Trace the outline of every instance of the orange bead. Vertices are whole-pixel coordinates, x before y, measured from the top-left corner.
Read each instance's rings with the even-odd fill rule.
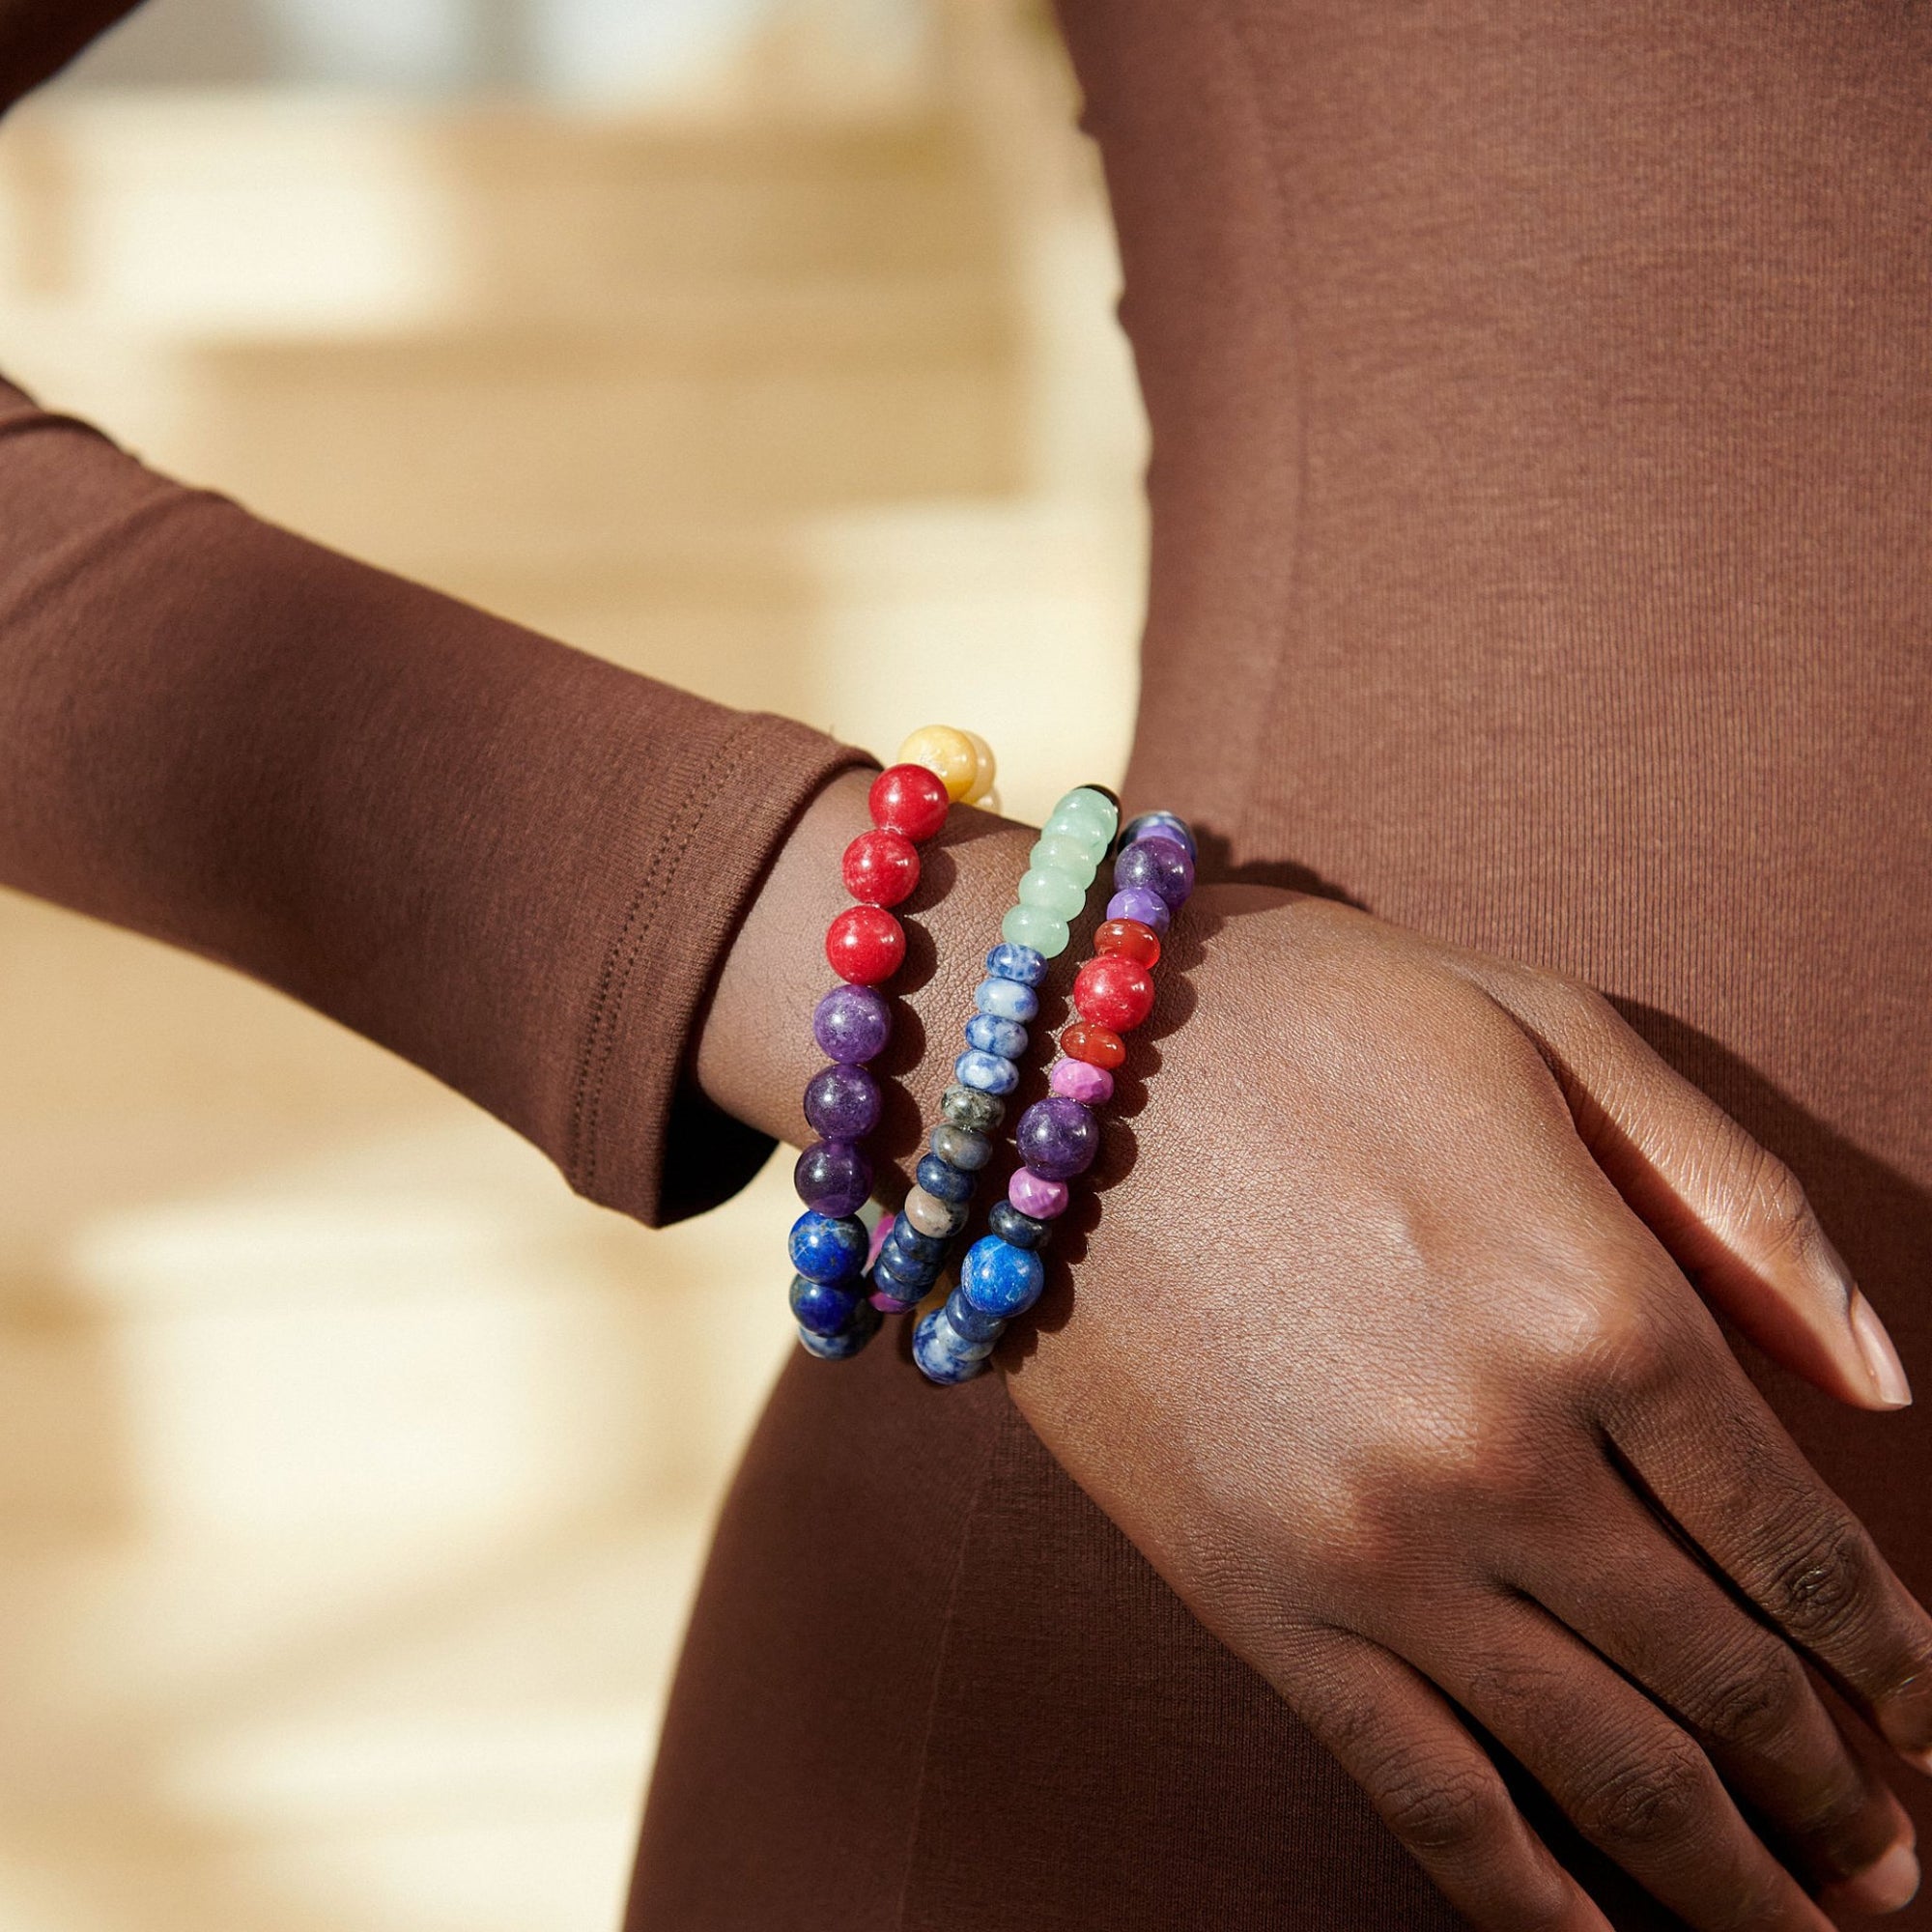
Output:
[[[1160,939],[1153,929],[1137,920],[1122,918],[1107,921],[1096,929],[1093,941],[1095,953],[1124,956],[1148,968],[1155,966],[1161,954]]]
[[[1104,1026],[1083,1018],[1066,1027],[1059,1038],[1060,1049],[1069,1057],[1111,1070],[1118,1068],[1125,1059],[1125,1045],[1120,1035]]]

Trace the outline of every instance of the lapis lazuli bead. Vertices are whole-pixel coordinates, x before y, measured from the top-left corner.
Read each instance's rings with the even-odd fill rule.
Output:
[[[1014,1020],[1000,1018],[984,1013],[976,1013],[966,1024],[964,1034],[970,1047],[1016,1062],[1027,1050],[1029,1039],[1027,1029]]]
[[[1020,1023],[1030,1022],[1037,1015],[1038,996],[1029,984],[992,974],[983,980],[976,989],[975,1004],[979,1013]]]
[[[1002,941],[994,946],[986,956],[985,967],[988,974],[1036,988],[1044,979],[1048,970],[1048,960],[1037,949],[1008,941]]]
[[[867,1301],[861,1301],[850,1323],[836,1335],[821,1336],[802,1327],[798,1330],[798,1340],[810,1354],[824,1360],[846,1360],[862,1350],[877,1332],[884,1318]]]
[[[801,1327],[820,1336],[835,1335],[847,1326],[855,1316],[861,1297],[856,1288],[850,1284],[818,1282],[803,1275],[795,1275],[790,1289],[789,1303],[793,1316]]]
[[[947,1386],[973,1378],[982,1371],[991,1349],[988,1345],[964,1343],[945,1321],[943,1310],[937,1308],[922,1319],[915,1329],[913,1351],[915,1363],[930,1380]]]
[[[988,1235],[969,1248],[960,1273],[960,1291],[968,1301],[983,1313],[1006,1321],[1023,1312],[1037,1302],[1044,1285],[1044,1265],[1037,1255]]]
[[[988,1315],[974,1306],[956,1288],[948,1297],[944,1307],[949,1325],[967,1342],[995,1342],[1007,1327],[1006,1318]]]
[[[1150,837],[1170,838],[1182,846],[1190,860],[1198,862],[1198,847],[1194,834],[1184,821],[1175,813],[1157,810],[1138,815],[1127,824],[1121,834],[1120,844],[1124,846]]]
[[[1010,1060],[974,1048],[960,1055],[954,1065],[955,1079],[962,1085],[995,1094],[1010,1094],[1018,1084],[1019,1076],[1018,1066]]]
[[[1041,1249],[1051,1237],[1051,1227],[1049,1223],[1023,1212],[1007,1200],[995,1202],[988,1214],[988,1224],[992,1234],[1012,1246],[1029,1250]]]
[[[971,1199],[975,1186],[974,1176],[928,1152],[919,1160],[915,1175],[917,1183],[937,1199],[953,1204],[963,1203]]]
[[[792,1264],[798,1273],[820,1283],[839,1282],[856,1276],[864,1265],[870,1239],[863,1223],[851,1216],[833,1217],[810,1209],[794,1222],[787,1242]]]

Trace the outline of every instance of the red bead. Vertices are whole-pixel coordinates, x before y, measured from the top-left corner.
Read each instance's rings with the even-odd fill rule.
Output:
[[[1156,964],[1161,954],[1161,941],[1152,928],[1136,920],[1122,918],[1107,921],[1096,929],[1093,942],[1095,952],[1104,955],[1122,955],[1150,969]]]
[[[932,838],[943,827],[951,803],[949,791],[936,774],[922,765],[902,764],[887,768],[872,783],[867,799],[874,825],[917,842]]]
[[[1121,1033],[1138,1027],[1151,1013],[1155,995],[1154,982],[1147,968],[1128,956],[1118,953],[1088,959],[1077,972],[1072,991],[1072,1002],[1083,1017]]]
[[[903,901],[917,887],[922,867],[914,843],[896,832],[873,829],[859,836],[846,847],[842,863],[842,880],[849,895],[860,903],[875,907],[889,907]]]
[[[1082,1019],[1066,1027],[1059,1038],[1060,1049],[1068,1056],[1111,1071],[1119,1067],[1125,1058],[1125,1044],[1119,1035],[1106,1027]]]
[[[891,913],[867,904],[847,908],[833,920],[826,934],[825,951],[829,963],[841,980],[858,984],[874,985],[892,977],[903,962],[906,941],[902,926]]]

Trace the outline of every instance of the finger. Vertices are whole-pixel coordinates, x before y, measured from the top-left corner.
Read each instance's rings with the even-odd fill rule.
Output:
[[[1484,1932],[1609,1932],[1608,1922],[1524,1822],[1493,1763],[1440,1695],[1404,1662],[1364,1638],[1326,1631],[1276,1682],[1302,1720],[1359,1783],[1393,1833],[1455,1907]]]
[[[1582,1833],[1657,1898],[1700,1932],[1828,1932],[1829,1921],[1744,1820],[1704,1751],[1664,1713],[1533,1604],[1498,1595],[1470,1616],[1436,1635],[1411,1659],[1524,1766]]]
[[[1820,1480],[1718,1337],[1672,1350],[1679,1369],[1605,1403],[1603,1419],[1611,1441],[1658,1505],[1769,1620],[1816,1662],[1899,1751],[1921,1769],[1932,1773],[1932,1620],[1900,1582],[1855,1516]]]
[[[1889,1335],[1820,1224],[1794,1174],[1703,1094],[1664,1064],[1605,1000],[1588,989],[1545,976],[1510,975],[1488,988],[1529,1030],[1564,1091],[1579,1137],[1606,1176],[1707,1297],[1761,1349],[1838,1399],[1861,1406],[1888,1410],[1911,1403],[1910,1382]]]
[[[1896,1910],[1912,1898],[1919,1882],[1910,1819],[1882,1780],[1847,1744],[1797,1654],[1785,1640],[1745,1612],[1705,1570],[1672,1541],[1652,1512],[1607,1467],[1600,1490],[1571,1501],[1572,1511],[1588,1519],[1589,1536],[1558,1546],[1525,1542],[1508,1578],[1665,1705],[1702,1747],[1730,1788],[1762,1814],[1806,1883],[1844,1909],[1877,1913]]]

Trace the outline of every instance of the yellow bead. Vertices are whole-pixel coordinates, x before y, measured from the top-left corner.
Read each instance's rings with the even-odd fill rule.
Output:
[[[976,806],[986,805],[995,795],[996,765],[994,755],[987,742],[978,733],[969,730],[962,733],[972,745],[976,753],[977,767],[974,782],[965,802]]]
[[[914,732],[899,749],[895,762],[919,764],[932,771],[945,785],[952,800],[956,803],[969,797],[979,776],[980,756],[969,734],[946,725],[929,725]]]

